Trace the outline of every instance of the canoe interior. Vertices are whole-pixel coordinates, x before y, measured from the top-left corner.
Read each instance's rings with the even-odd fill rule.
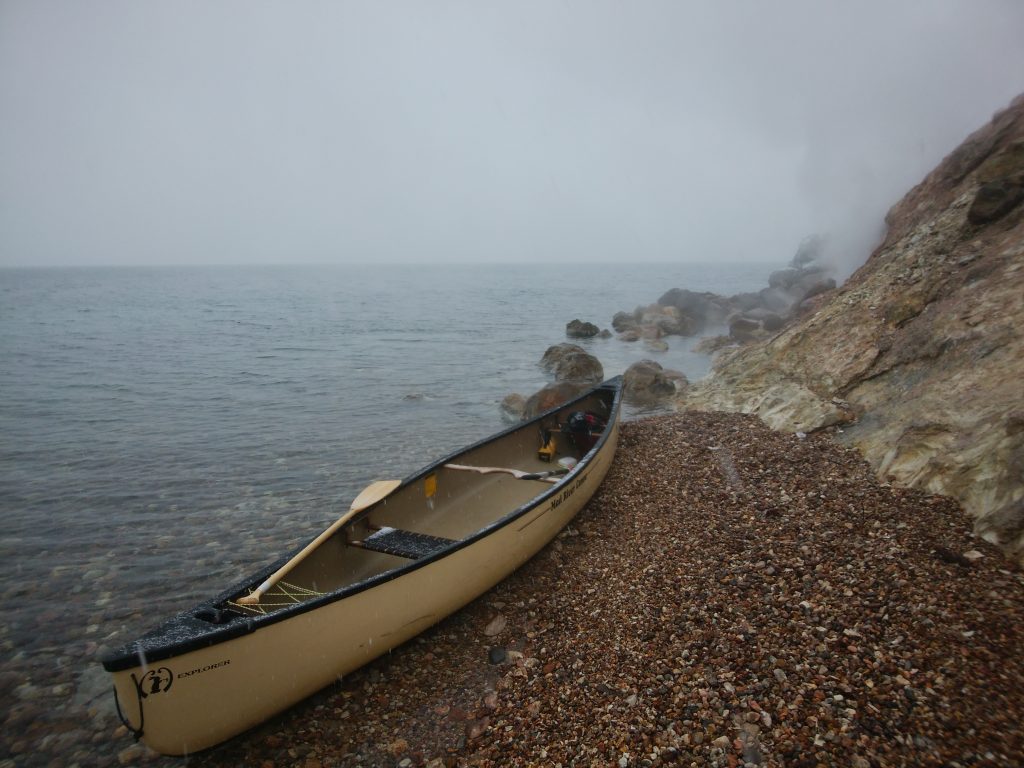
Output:
[[[581,411],[593,413],[605,422],[610,418],[615,391],[598,389],[584,400],[575,402],[542,419],[465,450],[409,480],[390,495],[355,518],[286,575],[282,587],[265,595],[258,606],[246,607],[227,600],[224,609],[262,614],[273,612],[317,596],[341,590],[405,566],[422,557],[436,553],[473,536],[553,489],[554,484],[548,479],[520,479],[506,472],[482,473],[465,469],[448,469],[445,464],[514,470],[529,473],[543,473],[559,469],[558,458],[584,459],[587,440],[574,440],[570,434],[559,432],[570,412]],[[551,430],[557,447],[553,460],[544,462],[537,454],[542,443],[542,430]]]

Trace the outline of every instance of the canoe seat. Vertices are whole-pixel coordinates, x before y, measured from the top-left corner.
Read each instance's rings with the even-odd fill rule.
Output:
[[[453,544],[456,540],[389,527],[382,527],[364,539],[360,544],[363,548],[413,560],[420,559],[430,555]]]

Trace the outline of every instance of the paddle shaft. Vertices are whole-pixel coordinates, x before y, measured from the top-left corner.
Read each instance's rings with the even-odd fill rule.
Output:
[[[387,496],[399,485],[400,481],[389,480],[375,482],[362,491],[352,503],[350,510],[343,515],[280,568],[272,574],[251,593],[236,600],[240,605],[251,605],[258,604],[262,595],[280,581],[296,566],[347,523],[354,515]]]

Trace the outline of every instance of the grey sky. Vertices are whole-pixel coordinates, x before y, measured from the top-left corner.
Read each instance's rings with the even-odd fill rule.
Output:
[[[888,207],[970,132],[1024,88],[1024,4],[1016,0],[921,0],[917,2],[370,2],[63,2],[0,0],[0,265],[352,261],[717,260],[786,261],[806,233],[828,230],[847,264],[864,260]]]

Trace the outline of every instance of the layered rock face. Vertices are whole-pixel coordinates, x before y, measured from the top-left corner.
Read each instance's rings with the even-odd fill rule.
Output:
[[[719,353],[712,376],[688,392],[682,407],[731,410],[758,414],[775,429],[806,432],[837,424],[837,438],[859,448],[883,479],[956,497],[976,520],[976,531],[1024,563],[1024,298],[1024,102],[1023,95],[972,136],[889,212],[887,238],[846,284],[815,309],[769,341]]]

